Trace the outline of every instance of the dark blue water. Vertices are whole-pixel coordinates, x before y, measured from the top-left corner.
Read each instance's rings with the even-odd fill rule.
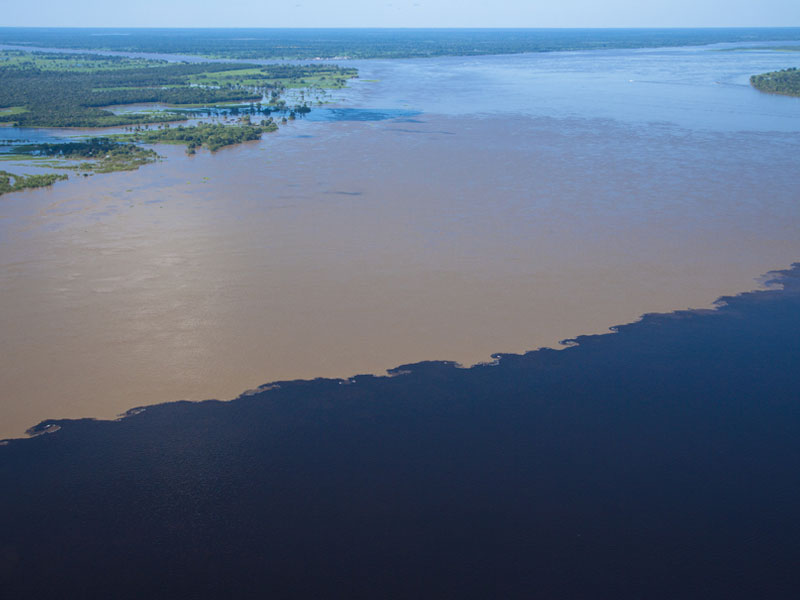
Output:
[[[449,363],[424,363],[397,368],[397,376],[286,382],[231,402],[179,403],[154,406],[119,422],[47,421],[39,429],[60,425],[62,430],[0,448],[0,587],[8,597],[65,598],[443,598],[794,598],[800,586],[800,368],[800,264],[778,276],[785,288],[726,298],[718,310],[650,315],[611,334],[579,338],[573,348],[501,356],[497,365],[460,369]]]

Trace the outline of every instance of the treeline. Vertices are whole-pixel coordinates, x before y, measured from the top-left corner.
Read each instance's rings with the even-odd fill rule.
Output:
[[[91,127],[116,126],[186,119],[178,114],[115,114],[97,107],[119,104],[146,102],[162,102],[172,104],[198,104],[260,99],[261,95],[242,89],[214,89],[189,85],[188,76],[202,71],[206,68],[230,69],[230,65],[195,65],[181,64],[145,68],[106,70],[87,72],[8,66],[0,67],[0,107],[24,106],[28,112],[0,116],[0,121],[14,122],[21,126],[56,126]]]
[[[142,154],[155,154],[152,150],[140,148],[132,144],[124,143],[105,137],[100,137],[87,140],[61,143],[46,143],[17,146],[15,152],[32,154],[36,155],[69,159],[105,158],[111,156],[130,156]]]
[[[251,91],[236,89],[217,89],[186,86],[188,87],[156,88],[144,88],[117,90],[101,90],[95,91],[91,98],[87,99],[85,106],[90,107],[99,107],[112,105],[156,102],[179,105],[198,104],[211,104],[229,102],[260,100],[262,95]]]
[[[204,146],[213,152],[222,147],[259,139],[263,133],[277,130],[277,125],[270,118],[260,125],[246,124],[233,125],[201,123],[195,126],[187,127],[181,126],[141,131],[128,134],[122,134],[117,138],[146,143],[178,143],[187,145],[187,153],[193,154],[197,148]]]
[[[753,75],[750,79],[751,85],[757,89],[764,92],[800,97],[800,70],[797,68],[790,68],[782,70],[757,75]]]
[[[67,179],[67,175],[59,174],[18,175],[6,171],[0,170],[0,195],[11,192],[31,188],[36,188],[49,186],[57,181]]]
[[[455,55],[504,54],[508,53],[698,45],[726,42],[746,42],[800,40],[800,28],[777,28],[607,29],[296,29],[88,29],[0,28],[0,42],[65,48],[201,55],[222,58],[255,59],[369,58],[398,58]]]

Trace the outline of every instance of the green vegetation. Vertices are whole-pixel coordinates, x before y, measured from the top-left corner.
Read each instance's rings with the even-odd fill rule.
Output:
[[[16,115],[21,114],[27,112],[27,109],[23,106],[11,106],[13,107],[4,108],[0,109],[0,116],[5,116]]]
[[[231,69],[230,65],[203,65],[171,64],[160,61],[131,61],[127,59],[112,60],[107,57],[101,60],[89,55],[64,55],[8,51],[0,53],[0,108],[15,108],[0,115],[0,122],[14,122],[20,126],[54,126],[91,127],[117,126],[183,120],[183,116],[165,112],[145,114],[129,113],[117,115],[100,107],[118,104],[146,102],[162,102],[170,104],[221,102],[261,98],[252,91],[240,89],[213,89],[189,85],[189,76],[210,69]]]
[[[247,141],[259,139],[263,133],[277,130],[277,125],[270,119],[259,125],[250,124],[248,117],[239,125],[230,125],[202,123],[191,127],[177,126],[117,135],[115,138],[145,143],[174,143],[187,145],[187,154],[193,154],[198,147],[204,146],[213,152],[225,146],[241,143]]]
[[[761,91],[769,93],[800,97],[800,70],[797,68],[784,69],[784,70],[755,75],[750,78],[750,82],[752,86]]]
[[[340,89],[346,85],[347,80],[357,76],[357,70],[350,68],[344,69],[335,65],[323,64],[315,65],[270,65],[258,68],[242,68],[211,73],[203,73],[189,77],[192,84],[214,86],[246,86],[268,90],[278,90],[298,88]]]
[[[17,175],[6,171],[0,170],[0,195],[10,192],[31,188],[36,188],[49,186],[57,181],[67,179],[67,175],[59,174],[27,175]]]
[[[35,69],[51,71],[90,72],[117,70],[165,65],[167,61],[139,58],[131,58],[119,56],[108,56],[88,54],[73,55],[69,54],[9,50],[0,52],[0,58],[4,66],[22,69]]]
[[[106,138],[94,138],[84,142],[76,142],[45,144],[36,144],[16,147],[14,151],[32,156],[48,157],[69,160],[84,160],[77,165],[57,165],[56,168],[67,168],[84,172],[104,173],[127,170],[134,170],[145,164],[153,162],[158,158],[158,154],[152,150],[139,147],[133,144],[123,143]]]
[[[101,108],[115,105],[157,102],[173,106],[205,106],[211,104],[251,101],[259,102],[268,94],[271,104],[282,110],[280,96],[287,88],[342,88],[349,78],[356,76],[355,69],[341,69],[332,65],[273,65],[261,66],[224,63],[176,63],[78,54],[32,53],[17,51],[0,51],[0,123],[15,123],[20,126],[90,127],[127,126],[185,120],[185,115],[168,111],[115,113]]]

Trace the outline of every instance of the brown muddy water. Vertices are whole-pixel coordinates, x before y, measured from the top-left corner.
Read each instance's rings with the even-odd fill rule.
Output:
[[[704,130],[672,124],[528,114],[424,114],[375,122],[295,122],[258,142],[186,158],[176,146],[158,148],[168,159],[135,172],[76,178],[51,188],[0,197],[0,331],[0,391],[0,437],[15,437],[44,419],[70,417],[113,418],[132,407],[174,400],[229,399],[269,381],[373,373],[425,359],[453,360],[466,365],[489,360],[494,352],[521,352],[637,319],[642,313],[711,305],[718,296],[758,288],[756,277],[800,258],[796,132]]]

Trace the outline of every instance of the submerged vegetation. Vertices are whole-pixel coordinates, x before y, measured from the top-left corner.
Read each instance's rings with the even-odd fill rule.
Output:
[[[84,161],[77,164],[56,165],[56,168],[66,168],[86,172],[105,173],[117,171],[134,170],[145,164],[151,163],[158,159],[158,154],[153,150],[144,148],[128,143],[123,143],[107,138],[94,138],[88,141],[59,143],[51,143],[27,145],[15,148],[15,152],[38,156],[49,157],[73,161],[78,160]]]
[[[212,90],[208,88],[189,86],[188,75],[204,68],[224,68],[218,65],[171,65],[166,62],[133,60],[117,57],[97,57],[86,55],[69,55],[27,53],[8,51],[0,53],[0,108],[17,108],[0,116],[0,121],[12,122],[19,126],[70,127],[100,127],[150,123],[185,119],[181,115],[163,112],[145,114],[131,113],[117,115],[100,107],[118,104],[141,102],[161,102],[178,104],[204,102],[220,102],[254,98],[255,94],[249,91],[225,89]]]
[[[283,122],[310,111],[309,102],[322,103],[326,90],[344,88],[349,78],[357,77],[357,70],[329,64],[286,64],[258,65],[242,63],[194,63],[111,56],[15,50],[0,50],[0,124],[24,127],[124,127],[127,133],[71,142],[17,145],[4,157],[19,160],[36,160],[38,166],[79,171],[84,175],[136,169],[160,158],[154,150],[138,146],[133,142],[186,144],[187,155],[202,147],[212,152],[226,146],[259,139],[263,133],[275,131],[278,126],[269,115],[279,113]],[[68,176],[59,173],[24,176],[1,172],[0,193],[49,185]],[[108,107],[143,103],[159,103],[168,107],[145,110],[135,107],[114,112]],[[203,112],[211,122],[201,122],[191,126],[170,127],[169,122],[203,119]],[[238,123],[214,121],[243,115]],[[5,146],[25,140],[6,140]]]
[[[0,169],[0,195],[10,192],[23,190],[24,189],[45,187],[51,185],[57,181],[67,179],[67,175],[61,174],[44,174],[24,175],[14,174]]]
[[[145,143],[175,143],[187,145],[187,154],[193,154],[197,148],[204,147],[213,152],[225,146],[259,139],[263,133],[277,130],[277,126],[270,118],[261,124],[252,124],[245,122],[235,125],[227,125],[216,123],[201,123],[195,126],[187,127],[181,126],[156,129],[118,135],[116,139],[121,139]]]
[[[750,79],[751,85],[760,91],[777,94],[800,97],[800,69],[796,68],[789,68],[783,70],[756,75],[753,75]]]
[[[91,55],[3,51],[0,55],[0,122],[14,123],[19,126],[60,127],[96,127],[125,126],[186,120],[186,115],[169,111],[115,113],[103,108],[115,105],[157,102],[173,106],[194,106],[245,101],[260,102],[267,96],[270,103],[278,104],[283,91],[290,88],[342,88],[349,78],[356,76],[355,69],[341,69],[334,65],[255,65],[224,63],[169,63],[165,61]]]

